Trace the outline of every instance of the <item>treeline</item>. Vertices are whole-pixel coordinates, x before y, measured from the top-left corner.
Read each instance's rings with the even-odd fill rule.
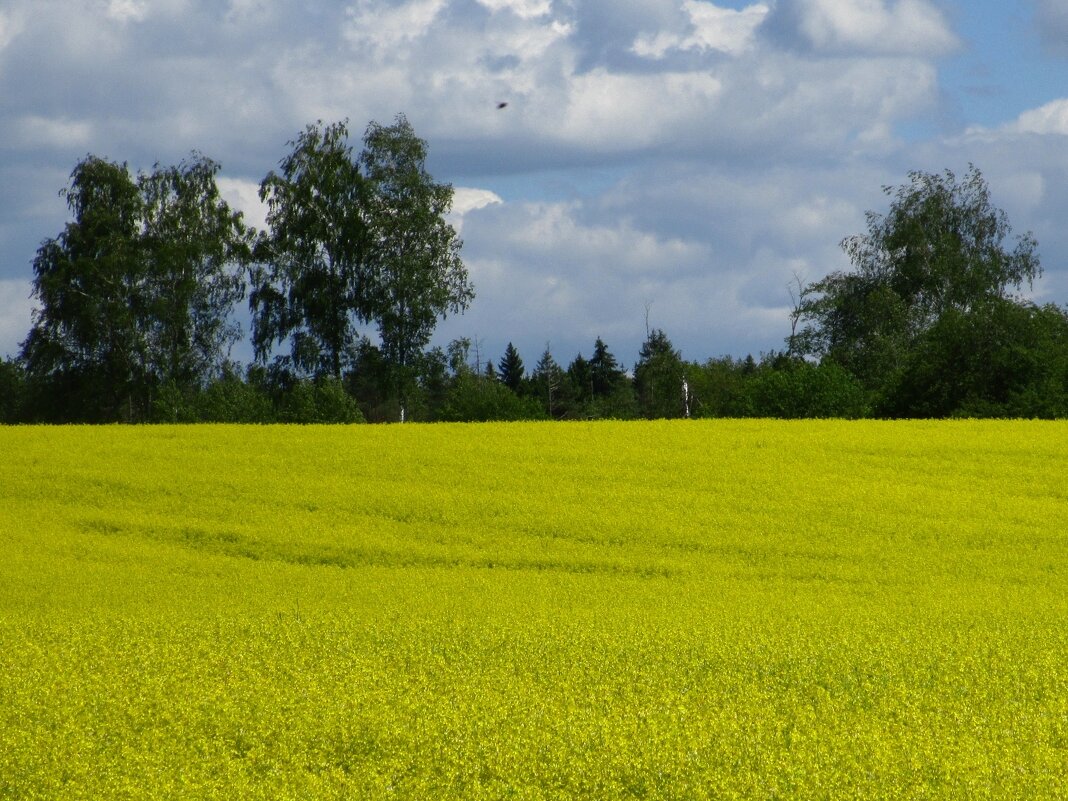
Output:
[[[266,231],[255,231],[221,198],[216,179],[220,165],[196,153],[180,164],[133,175],[127,166],[90,155],[76,165],[64,193],[72,218],[59,235],[42,243],[34,260],[34,294],[39,308],[17,359],[0,367],[0,413],[5,421],[76,422],[136,422],[214,420],[351,421],[362,417],[350,385],[364,384],[372,363],[378,393],[396,399],[401,410],[416,392],[424,353],[439,319],[467,308],[473,296],[455,230],[444,219],[452,204],[452,186],[435,182],[425,169],[427,148],[402,114],[389,126],[369,124],[359,154],[350,146],[347,123],[310,125],[289,143],[292,150],[261,183],[260,196],[268,208]],[[243,334],[234,317],[235,306],[247,298],[256,364],[244,371],[229,359],[230,350]],[[357,332],[370,325],[378,331],[377,344]]]
[[[906,185],[883,188],[891,200],[887,214],[867,213],[867,233],[846,238],[841,244],[855,268],[850,273],[836,272],[800,289],[787,342],[791,354],[842,368],[863,389],[871,415],[882,417],[1068,417],[1068,311],[1054,304],[1039,306],[1018,295],[1042,275],[1036,242],[1030,232],[1010,240],[1011,228],[1004,212],[992,205],[989,189],[979,170],[972,165],[961,180],[948,169],[940,174],[912,172]]]
[[[422,353],[413,367],[414,382],[404,401],[404,417],[411,421],[447,421],[623,419],[701,417],[863,417],[870,412],[864,391],[844,370],[831,364],[819,365],[780,353],[745,359],[720,358],[701,363],[685,361],[662,330],[653,330],[643,345],[637,364],[628,371],[598,338],[588,359],[579,353],[564,368],[547,348],[530,370],[511,344],[500,359],[482,362],[472,354],[471,341],[461,340]],[[204,385],[183,389],[174,384],[157,386],[138,421],[151,423],[180,422],[318,423],[387,422],[402,419],[402,399],[393,391],[379,348],[364,342],[354,366],[339,379],[329,375],[300,378],[277,364],[228,367]],[[7,422],[108,422],[108,418],[80,416],[70,405],[70,396],[57,396],[55,383],[37,383],[18,360],[0,361],[0,420]]]
[[[392,127],[369,125],[361,154],[353,156],[344,124],[310,126],[292,143],[293,151],[261,184],[269,231],[254,232],[217,196],[215,164],[201,157],[133,178],[125,166],[90,157],[77,166],[66,194],[74,217],[60,236],[42,244],[35,260],[35,294],[41,306],[18,359],[0,361],[0,422],[320,422],[715,417],[1068,417],[1068,311],[1055,305],[1037,306],[1017,294],[1041,275],[1036,243],[1030,233],[1010,241],[1011,228],[975,167],[964,176],[915,172],[901,187],[887,187],[889,212],[868,214],[868,230],[841,243],[855,268],[808,284],[798,281],[784,350],[742,359],[685,360],[662,329],[650,330],[633,366],[622,363],[601,339],[563,366],[548,347],[532,365],[511,344],[499,358],[483,359],[481,348],[462,338],[443,348],[427,348],[438,318],[465,309],[473,297],[454,232],[444,219],[453,191],[424,171],[425,145],[401,116]],[[233,306],[248,299],[256,361],[246,369],[228,360],[229,347],[242,335],[231,319]],[[357,334],[359,324],[377,326],[378,342]]]

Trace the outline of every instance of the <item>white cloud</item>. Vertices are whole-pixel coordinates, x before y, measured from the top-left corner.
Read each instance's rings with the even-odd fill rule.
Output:
[[[655,34],[638,36],[631,49],[639,56],[656,59],[662,58],[670,50],[714,50],[730,54],[742,53],[751,46],[755,32],[769,12],[769,7],[762,3],[749,6],[741,10],[722,8],[711,3],[694,0],[684,0],[682,7],[689,17],[691,29],[687,35],[680,35],[666,31],[660,31]]]
[[[462,230],[464,254],[479,293],[469,313],[442,326],[442,335],[480,335],[498,355],[510,337],[533,360],[550,339],[562,361],[602,335],[621,359],[632,364],[644,333],[644,305],[689,358],[780,347],[787,330],[788,285],[795,269],[811,280],[849,265],[837,245],[841,237],[864,230],[864,209],[886,210],[880,186],[902,182],[908,170],[980,165],[1019,231],[1035,228],[1050,273],[1042,287],[1068,286],[1059,269],[1068,250],[1068,136],[1068,100],[1029,110],[1004,128],[978,129],[954,140],[899,141],[902,122],[936,120],[944,97],[937,59],[957,45],[940,0],[366,0],[304,5],[267,0],[79,0],[75,2],[0,0],[0,142],[4,158],[0,205],[0,279],[25,282],[36,246],[61,229],[67,212],[56,192],[87,150],[143,168],[178,161],[194,147],[223,164],[222,195],[256,227],[264,226],[257,181],[287,152],[286,142],[311,121],[348,118],[355,141],[369,119],[387,123],[402,111],[429,145],[433,176],[458,186],[449,220]],[[12,342],[25,335],[27,310],[4,309],[5,327]],[[1035,0],[1045,22],[1061,18],[1062,2]]]
[[[533,14],[536,4],[525,5],[527,16],[477,5],[445,11],[444,0],[415,0],[397,5],[361,2],[340,16],[341,38],[354,46],[330,49],[329,43],[305,41],[274,54],[262,98],[239,91],[249,78],[240,76],[226,96],[258,98],[254,108],[282,107],[297,128],[310,120],[351,118],[357,131],[366,119],[388,120],[403,110],[437,153],[440,142],[463,143],[465,158],[513,170],[536,159],[553,166],[582,164],[591,158],[621,160],[652,152],[710,156],[775,147],[777,154],[823,153],[844,143],[874,153],[893,146],[897,122],[933,107],[939,95],[934,65],[915,57],[894,60],[851,58],[815,59],[772,49],[755,34],[769,7],[758,3],[738,11],[695,0],[680,2],[660,32],[649,28],[649,53],[662,55],[643,69],[617,66],[609,55],[590,63],[591,18],[567,15],[579,7],[549,6],[547,14]],[[633,2],[622,7],[636,27],[657,21],[652,4]],[[213,116],[197,115],[207,128],[219,127]],[[495,103],[508,100],[509,107],[498,114]],[[588,16],[597,4],[582,5]],[[721,59],[723,49],[734,57]]]
[[[896,124],[934,108],[939,94],[936,68],[921,59],[903,58],[812,60],[789,54],[764,54],[733,63],[723,73],[724,94],[720,104],[701,119],[709,145],[745,150],[759,160],[772,151],[776,160],[819,158],[833,151],[841,155],[886,154],[900,147],[894,132]]]
[[[245,20],[255,20],[274,16],[274,9],[272,5],[272,0],[230,0],[230,7],[227,13],[227,20],[232,23],[240,23]]]
[[[536,254],[568,254],[565,260],[584,265],[584,269],[620,276],[647,274],[675,273],[680,269],[687,269],[706,260],[709,255],[702,245],[675,237],[662,238],[653,233],[636,228],[632,220],[625,218],[609,222],[586,222],[579,218],[584,206],[578,202],[559,203],[519,204],[516,208],[520,222],[503,234],[506,241],[518,246],[525,252]],[[557,282],[568,282],[568,277],[561,273]],[[557,267],[567,273],[565,262]]]
[[[462,318],[449,321],[442,327],[442,340],[458,336],[487,337],[487,349],[498,355],[509,338],[533,359],[550,339],[558,358],[571,359],[580,348],[588,351],[597,335],[628,349],[637,346],[644,300],[655,298],[664,311],[687,294],[678,287],[686,276],[699,276],[710,255],[704,244],[641,230],[629,219],[584,220],[590,210],[581,202],[495,204],[469,217],[465,258],[478,295],[472,309]]]
[[[588,354],[594,339],[600,335],[624,362],[632,364],[644,335],[644,309],[649,305],[651,326],[664,328],[686,357],[700,359],[724,353],[779,346],[787,332],[788,285],[795,269],[811,273],[836,263],[835,258],[796,259],[790,247],[842,223],[841,216],[863,217],[854,209],[820,195],[805,196],[804,176],[768,176],[759,189],[742,183],[725,185],[712,174],[689,172],[645,181],[612,188],[591,201],[501,204],[470,217],[465,257],[479,296],[466,316],[445,322],[440,332],[440,342],[462,335],[482,339],[489,355],[498,355],[511,340],[526,357],[535,358],[548,340],[558,360],[570,360],[579,350]],[[776,213],[784,183],[796,198],[797,218],[783,221]],[[662,220],[684,221],[674,233]],[[836,230],[827,251],[833,251],[842,232]]]
[[[1022,135],[1055,136],[1068,136],[1068,98],[1054,100],[1040,107],[1024,111],[1013,121],[998,127],[974,126],[969,127],[960,141],[970,140],[987,142],[1017,138]]]
[[[452,207],[447,217],[448,221],[458,233],[462,234],[466,216],[472,213],[488,207],[503,204],[503,200],[499,195],[492,191],[484,189],[464,187],[454,187],[454,191]]]
[[[107,15],[111,18],[122,23],[143,21],[147,15],[148,11],[145,0],[109,0],[107,7]]]
[[[499,195],[492,191],[484,189],[463,187],[454,187],[454,193],[452,211],[456,214],[463,215],[471,211],[480,209],[490,205],[504,203]]]
[[[1068,99],[1058,99],[1046,104],[1039,108],[1026,111],[1020,115],[1015,124],[1010,126],[1011,130],[1021,133],[1068,135]]]
[[[361,0],[347,11],[350,20],[344,29],[344,37],[355,47],[368,47],[381,58],[425,36],[441,11],[447,4],[447,0],[409,0],[397,6],[389,7],[373,0]]]
[[[669,139],[674,131],[708,111],[722,93],[722,82],[714,76],[703,72],[687,72],[640,74],[617,74],[601,68],[573,76],[568,86],[567,106],[559,117],[543,116],[541,121],[547,135],[555,135],[578,146],[593,146],[615,150],[649,147]]]
[[[532,19],[546,16],[552,11],[552,0],[478,0],[480,5],[494,12],[508,10],[523,19]]]
[[[266,217],[269,207],[259,199],[259,183],[249,180],[219,176],[217,182],[220,194],[232,209],[242,212],[244,222],[262,231],[267,228]]]
[[[958,41],[941,12],[927,0],[780,0],[768,18],[771,32],[794,43],[817,52],[834,53],[855,53],[934,56],[948,53],[957,47]]]
[[[691,41],[692,45],[734,53],[744,50],[749,46],[755,30],[763,21],[769,10],[766,4],[756,4],[737,11],[718,7],[710,3],[688,0],[683,4],[694,23],[695,31]]]
[[[1037,210],[1041,208],[1047,196],[1047,180],[1043,172],[1033,169],[1024,169],[1020,171],[998,177],[997,184],[998,196],[1003,202],[1011,204],[1014,209],[1025,210],[1033,214]]]
[[[15,38],[20,33],[23,23],[21,17],[13,11],[0,10],[0,51],[6,48]]]
[[[29,115],[16,122],[15,130],[24,147],[35,148],[45,147],[66,149],[87,147],[92,140],[93,127],[90,122],[82,120],[71,120],[63,118],[53,118],[35,115]]]
[[[896,147],[895,130],[900,121],[933,109],[940,95],[935,65],[919,57],[813,58],[767,48],[749,35],[763,11],[761,5],[739,12],[708,7],[735,16],[747,33],[720,44],[734,48],[734,58],[723,60],[702,43],[680,58],[682,44],[696,38],[686,31],[647,70],[619,69],[609,63],[585,65],[579,53],[588,32],[559,19],[530,21],[491,19],[474,49],[461,31],[452,34],[469,45],[462,53],[447,32],[435,31],[420,46],[420,83],[409,80],[415,62],[400,50],[392,55],[397,70],[380,70],[375,87],[357,85],[351,105],[384,103],[387,97],[422,109],[428,138],[474,138],[488,157],[501,152],[500,161],[521,165],[537,150],[543,159],[569,165],[586,160],[592,152],[618,161],[654,152],[707,158],[774,147],[778,157],[806,152],[820,155],[843,144],[873,153]],[[511,101],[504,113],[487,113],[497,99]],[[387,84],[393,89],[369,96]]]

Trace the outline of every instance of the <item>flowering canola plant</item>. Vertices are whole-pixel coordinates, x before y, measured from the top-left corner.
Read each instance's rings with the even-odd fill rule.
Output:
[[[0,799],[491,799],[1066,798],[1068,786],[1068,424],[1056,422],[673,421],[323,427],[24,427],[0,429]]]

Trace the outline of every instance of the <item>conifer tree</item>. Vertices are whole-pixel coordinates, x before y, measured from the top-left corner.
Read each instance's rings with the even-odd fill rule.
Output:
[[[567,372],[576,400],[581,403],[587,403],[591,398],[593,393],[592,382],[592,371],[589,362],[579,353],[569,366]]]
[[[498,365],[499,380],[514,392],[518,393],[522,387],[525,371],[521,357],[510,341],[505,352]]]
[[[641,348],[639,361],[635,368],[635,382],[642,413],[647,419],[683,417],[684,409],[683,382],[684,368],[680,353],[675,349],[665,333],[659,329],[654,329]]]
[[[626,377],[624,372],[620,367],[614,355],[610,353],[604,341],[599,336],[595,342],[593,354],[589,361],[592,383],[592,391],[595,396],[602,397],[610,395]]]
[[[561,417],[566,408],[563,402],[562,391],[565,384],[565,374],[553,357],[548,345],[538,362],[532,375],[532,381],[538,398],[541,402],[547,414],[551,417]]]

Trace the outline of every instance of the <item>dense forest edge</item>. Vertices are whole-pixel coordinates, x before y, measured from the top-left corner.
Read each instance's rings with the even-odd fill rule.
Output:
[[[43,241],[33,261],[36,313],[17,357],[0,359],[0,423],[355,422],[720,417],[831,418],[1068,417],[1068,308],[1031,303],[1022,294],[1042,273],[1033,235],[1015,236],[1004,212],[992,205],[988,185],[974,165],[965,174],[912,172],[901,186],[883,188],[890,201],[887,213],[868,212],[866,231],[841,242],[854,267],[807,284],[798,279],[783,349],[759,356],[686,361],[662,329],[649,329],[635,364],[629,370],[600,338],[564,367],[547,346],[531,367],[511,344],[498,359],[484,358],[478,343],[463,339],[428,348],[438,321],[469,308],[475,292],[461,258],[461,241],[446,219],[453,197],[452,185],[436,182],[426,170],[427,145],[400,114],[391,125],[369,124],[359,154],[351,147],[347,122],[310,124],[289,144],[291,151],[261,183],[260,196],[268,208],[266,231],[254,230],[221,198],[216,180],[220,165],[196,152],[180,164],[133,175],[127,165],[90,155],[77,164],[64,191],[72,218],[57,237]],[[230,360],[231,348],[245,336],[252,342],[255,358],[247,367]],[[252,319],[247,333],[235,321],[235,309],[246,302]],[[358,333],[374,327],[378,341]]]

